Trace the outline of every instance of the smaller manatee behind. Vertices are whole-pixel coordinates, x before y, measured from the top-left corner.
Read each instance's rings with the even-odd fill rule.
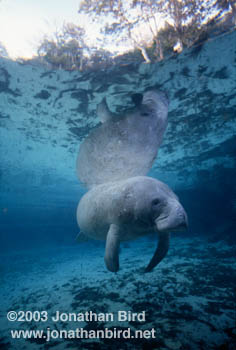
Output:
[[[134,112],[118,116],[113,115],[108,108],[105,99],[98,105],[97,112],[103,124],[92,131],[80,146],[77,162],[77,172],[80,181],[88,188],[101,184],[113,181],[117,181],[140,175],[146,175],[150,169],[157,155],[158,150],[162,142],[163,136],[167,126],[168,100],[165,93],[151,90],[144,93],[143,98]]]

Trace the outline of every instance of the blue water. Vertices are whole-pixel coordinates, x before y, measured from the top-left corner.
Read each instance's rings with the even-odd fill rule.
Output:
[[[107,272],[104,262],[105,243],[91,240],[83,242],[76,241],[79,230],[76,220],[76,207],[86,190],[79,182],[76,176],[75,165],[79,144],[99,122],[95,115],[96,102],[91,97],[92,111],[88,118],[84,111],[74,111],[77,101],[67,94],[67,88],[73,91],[76,77],[79,84],[93,83],[94,91],[101,77],[94,72],[89,76],[77,77],[75,72],[46,72],[41,68],[23,66],[1,59],[0,110],[1,191],[0,206],[0,261],[1,276],[0,349],[99,349],[222,350],[235,350],[235,277],[236,159],[235,80],[232,74],[214,79],[207,74],[197,80],[179,74],[189,61],[191,54],[163,63],[162,72],[173,71],[180,66],[174,81],[162,83],[166,90],[170,89],[170,109],[168,130],[156,164],[149,174],[167,183],[177,194],[189,217],[188,231],[172,233],[169,253],[151,273],[143,273],[156,247],[157,239],[155,234],[120,244],[120,269],[118,273]],[[215,50],[221,47],[231,53],[235,37],[234,33],[207,46],[203,55],[191,58],[192,66],[206,59],[212,73],[216,58]],[[58,310],[66,316],[72,313],[83,315],[89,312],[102,316],[111,313],[114,320],[97,320],[93,317],[78,321],[62,319],[56,323],[53,318]],[[144,83],[143,92],[155,74],[160,74],[157,66],[152,66],[146,74],[135,72]],[[44,101],[35,97],[42,86],[53,95]],[[214,87],[225,89],[224,93],[210,93],[203,80]],[[16,340],[12,331],[43,331],[43,334],[20,334]],[[112,330],[113,336],[99,337],[92,332]],[[135,319],[118,319],[120,310]],[[192,101],[187,92],[181,89],[181,84],[192,91]],[[181,119],[186,110],[190,111],[188,121]],[[226,55],[227,59],[235,62],[235,53]],[[198,90],[199,105],[194,105],[196,98],[193,93]],[[76,124],[77,136],[68,130]],[[79,337],[75,329],[84,330],[84,335]],[[116,74],[123,75],[122,68],[116,68]],[[227,68],[235,72],[235,63]],[[9,321],[6,317],[16,317],[17,321]],[[6,83],[6,71],[9,75],[10,82]],[[116,101],[111,93],[110,104]],[[133,87],[126,84],[129,94]],[[60,102],[56,99],[59,95],[64,98]],[[118,338],[117,331],[125,332]]]

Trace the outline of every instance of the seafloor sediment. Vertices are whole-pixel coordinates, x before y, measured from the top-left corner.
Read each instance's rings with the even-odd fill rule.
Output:
[[[152,273],[143,274],[143,268],[151,257],[154,249],[155,241],[153,237],[123,244],[121,248],[120,260],[121,268],[117,274],[108,272],[105,268],[103,259],[104,249],[103,244],[89,242],[73,247],[66,247],[7,255],[1,255],[2,279],[0,296],[2,303],[0,322],[2,332],[0,340],[0,349],[28,350],[35,349],[117,349],[121,350],[130,349],[191,350],[231,350],[235,349],[235,296],[234,292],[235,282],[235,249],[221,242],[211,243],[196,237],[192,239],[173,237],[169,254]],[[47,326],[56,331],[80,328],[94,330],[107,328],[114,330],[131,328],[132,335],[138,329],[148,330],[155,329],[155,339],[49,339],[11,339],[10,329],[46,330]],[[62,313],[83,313],[90,310],[96,313],[116,313],[121,310],[139,313],[145,310],[146,322],[135,321],[125,322],[98,322],[94,321],[82,322],[61,322],[53,323],[50,318],[58,311]],[[10,322],[5,318],[8,310],[21,311],[36,310],[48,312],[49,318],[47,322]]]

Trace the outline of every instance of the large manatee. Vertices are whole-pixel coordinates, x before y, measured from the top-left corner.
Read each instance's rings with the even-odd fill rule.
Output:
[[[185,229],[187,225],[187,216],[177,197],[169,187],[163,183],[150,177],[144,176],[138,176],[124,180],[102,184],[94,187],[85,194],[80,201],[77,210],[77,221],[83,234],[91,238],[99,240],[106,240],[105,261],[108,270],[115,272],[119,270],[119,246],[121,241],[133,239],[156,231],[160,239],[153,257],[146,269],[146,273],[150,271],[163,259],[167,252],[169,247],[169,236],[171,231]]]
[[[109,110],[105,100],[98,104],[97,113],[100,118],[102,125],[93,130],[80,146],[77,162],[77,171],[79,179],[86,187],[90,188],[93,186],[113,181],[118,181],[132,177],[142,175],[146,175],[150,169],[157,155],[157,152],[163,139],[163,135],[167,126],[168,100],[164,93],[151,90],[144,93],[142,101],[134,112],[124,113],[124,115],[118,116],[112,114]]]

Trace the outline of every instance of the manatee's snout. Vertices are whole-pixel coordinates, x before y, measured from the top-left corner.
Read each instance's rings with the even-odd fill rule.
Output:
[[[176,221],[174,220],[176,222],[175,224],[175,228],[174,226],[173,231],[179,231],[184,230],[188,228],[188,218],[186,213],[183,207],[181,206],[177,211],[176,217]]]
[[[164,104],[165,107],[168,107],[169,103],[169,99],[167,93],[163,91],[155,90],[150,90],[146,92],[145,92],[143,96],[143,100],[142,103],[145,104],[153,104],[157,106],[161,103]]]
[[[168,205],[166,212],[164,212],[162,216],[158,217],[155,221],[156,227],[159,232],[164,232],[179,231],[187,229],[188,225],[188,220],[187,215],[184,209],[181,204],[177,201],[176,200],[172,200]]]

